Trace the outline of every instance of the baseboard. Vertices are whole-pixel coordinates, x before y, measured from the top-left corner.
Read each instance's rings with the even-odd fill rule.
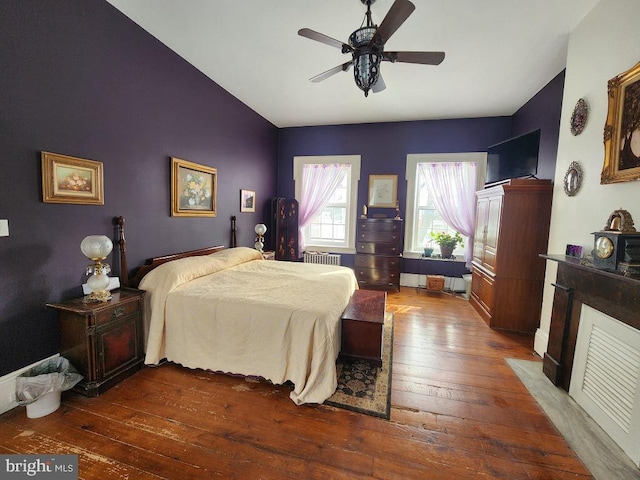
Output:
[[[18,406],[15,396],[16,380],[17,377],[26,371],[49,359],[58,357],[60,354],[56,354],[48,358],[41,360],[21,369],[0,377],[0,414],[10,410]]]
[[[535,333],[534,340],[534,351],[542,358],[544,358],[544,355],[547,349],[548,342],[549,338],[548,333],[543,331],[539,327]]]

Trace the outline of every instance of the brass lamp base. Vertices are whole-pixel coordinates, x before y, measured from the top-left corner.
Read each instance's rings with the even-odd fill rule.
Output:
[[[91,293],[83,298],[83,303],[99,303],[106,302],[112,299],[112,294],[107,290],[100,291],[96,291]]]

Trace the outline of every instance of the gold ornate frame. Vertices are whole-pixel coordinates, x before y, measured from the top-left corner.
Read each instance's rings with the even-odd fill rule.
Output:
[[[172,186],[171,205],[171,216],[212,217],[216,217],[217,179],[217,169],[172,157],[171,182]]]
[[[397,191],[398,175],[369,175],[368,207],[376,208],[395,208],[397,204]]]
[[[632,135],[640,135],[640,62],[630,69],[609,80],[608,85],[608,112],[604,130],[605,159],[601,176],[601,184],[606,184],[636,180],[640,179],[640,161],[631,150],[630,143]]]
[[[100,162],[48,152],[41,151],[43,203],[58,203],[104,205],[104,191],[103,164]]]

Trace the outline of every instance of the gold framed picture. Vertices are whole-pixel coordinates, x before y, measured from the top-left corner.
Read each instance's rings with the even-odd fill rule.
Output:
[[[58,203],[104,205],[104,195],[103,164],[100,162],[48,152],[41,151],[43,203]]]
[[[395,208],[397,204],[397,189],[398,175],[369,175],[368,206],[376,208]]]
[[[255,191],[247,190],[240,190],[240,212],[256,212],[256,196]]]
[[[608,112],[604,132],[605,159],[601,176],[601,184],[606,184],[636,180],[640,179],[640,62],[627,71],[609,80],[608,85]]]
[[[171,181],[172,185],[171,216],[216,217],[217,169],[172,157]]]

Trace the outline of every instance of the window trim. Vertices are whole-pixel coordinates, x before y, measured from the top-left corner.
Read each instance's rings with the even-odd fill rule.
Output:
[[[464,153],[411,154],[407,155],[405,175],[407,182],[405,225],[405,234],[404,245],[405,249],[402,255],[406,258],[420,258],[423,252],[408,250],[413,235],[415,214],[417,163],[430,163],[441,162],[445,163],[466,162],[475,162],[477,165],[477,172],[476,191],[480,190],[484,188],[486,167],[486,152],[468,152]]]
[[[354,254],[356,250],[355,246],[356,232],[358,189],[358,183],[360,179],[361,163],[361,155],[329,155],[327,156],[295,156],[293,159],[293,168],[295,188],[295,197],[300,203],[303,166],[309,164],[349,164],[351,167],[351,176],[348,214],[349,218],[347,224],[347,247],[338,247],[316,246],[311,244],[304,246],[319,252]]]

